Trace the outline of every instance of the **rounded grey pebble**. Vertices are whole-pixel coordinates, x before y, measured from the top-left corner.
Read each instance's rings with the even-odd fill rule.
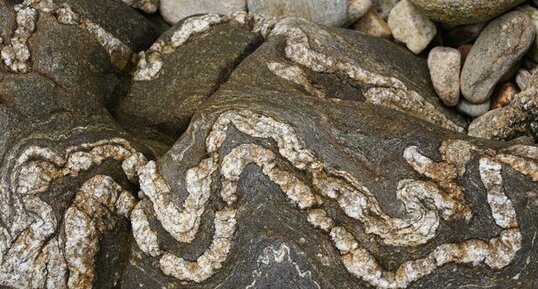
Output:
[[[411,0],[412,3],[423,13],[432,20],[453,25],[459,25],[475,23],[489,20],[520,4],[526,0]]]
[[[460,52],[456,49],[448,47],[443,47],[439,46],[432,49],[429,54],[427,62],[433,86],[436,92],[445,105],[452,107],[457,105],[459,101],[460,89],[460,84],[459,80],[460,76],[461,58]]]
[[[457,110],[471,117],[478,117],[484,114],[489,111],[490,107],[491,100],[488,99],[486,102],[479,104],[475,104],[462,99],[457,106]]]
[[[528,16],[521,12],[513,11],[498,18],[489,23],[480,34],[472,48],[464,64],[461,74],[461,91],[466,100],[473,103],[482,103],[490,97],[496,85],[503,77],[508,72],[517,64],[529,49],[533,43],[536,32],[534,26]]]

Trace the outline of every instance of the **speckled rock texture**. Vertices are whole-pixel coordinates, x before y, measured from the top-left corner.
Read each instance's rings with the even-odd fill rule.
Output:
[[[528,176],[536,176],[531,168],[521,175],[508,166],[497,165],[496,159],[513,158],[502,154],[518,149],[535,151],[536,147],[518,146],[482,141],[442,129],[431,129],[431,124],[405,114],[369,103],[321,97],[298,85],[283,85],[287,82],[271,76],[272,70],[253,65],[264,60],[274,61],[271,43],[286,35],[281,33],[263,45],[234,71],[229,79],[195,114],[188,129],[167,153],[155,163],[148,165],[141,176],[142,189],[149,199],[143,210],[154,237],[152,242],[141,242],[143,247],[133,247],[131,263],[125,270],[124,288],[133,288],[138,285],[148,288],[158,288],[176,283],[176,278],[198,282],[184,284],[184,288],[271,286],[278,288],[432,288],[441,284],[448,289],[463,286],[508,285],[534,286],[534,269],[525,265],[527,258],[534,259],[534,192],[538,187]],[[505,234],[502,257],[490,255],[489,244],[502,244],[496,238],[507,221],[500,221],[504,213],[492,215],[487,196],[495,191],[505,193],[520,224],[528,224],[521,236]],[[226,250],[217,252],[219,263],[205,263],[205,256],[211,256],[219,224],[218,213],[234,211],[234,238],[221,241]],[[422,207],[404,196],[415,193],[422,197],[434,193],[434,187],[450,194],[445,213],[436,214],[428,226],[424,222],[434,204]],[[160,206],[167,206],[158,199],[159,191],[173,199],[186,200],[175,210],[192,222],[181,230],[169,223]],[[388,228],[389,219],[400,224],[407,222],[436,229],[418,232]],[[277,31],[310,30],[296,22],[276,27]],[[191,202],[202,199],[202,209],[187,217]],[[217,182],[214,189],[193,184],[207,173],[204,182]],[[388,222],[371,227],[378,214]],[[181,246],[177,240],[193,240],[189,246]],[[410,208],[418,208],[414,220]],[[197,187],[203,197],[196,198]],[[505,267],[495,262],[510,262]],[[190,263],[192,270],[182,269]],[[512,245],[519,248],[514,255]],[[529,193],[509,193],[515,190]],[[501,167],[504,175],[499,179]]]
[[[228,17],[208,15],[188,19],[147,48],[138,33],[142,26],[120,23],[132,21],[119,11],[110,10],[110,18],[88,21],[81,8],[49,7],[47,1],[27,1],[21,6],[3,5],[0,13],[7,13],[2,45],[0,85],[0,287],[21,289],[162,288],[194,289],[209,288],[417,288],[459,288],[464,287],[537,288],[538,180],[538,147],[526,144],[473,138],[458,132],[461,122],[436,102],[424,61],[390,42],[354,31],[323,27],[300,19],[285,19],[274,26],[245,13]],[[117,110],[138,81],[159,84],[158,78],[187,69],[205,70],[210,74],[225,74],[225,80],[210,80],[215,86],[194,109],[184,106],[192,114],[184,132],[177,136],[171,148],[148,141],[146,134],[131,129],[141,123],[120,117]],[[104,36],[91,51],[76,50],[80,68],[107,61],[117,69],[119,86],[132,87],[129,93],[106,94],[107,102],[83,82],[62,82],[35,69],[33,48],[24,48],[46,25],[33,26],[32,20],[44,21],[49,13],[59,18],[60,28],[82,29],[84,44],[92,44],[95,36]],[[534,103],[538,81],[535,75],[509,107],[526,115],[523,122],[538,114]],[[146,49],[118,68],[121,46],[107,29],[130,27],[122,43]],[[160,96],[161,91],[140,86],[149,96],[139,107],[141,113],[154,105],[156,115],[172,109],[161,104],[173,95]],[[249,42],[260,46],[231,61]],[[238,41],[214,43],[205,38],[220,39],[222,33]],[[81,47],[72,44],[55,53],[68,54]],[[219,59],[204,49],[220,51],[224,61],[212,67]],[[169,57],[187,61],[188,66],[171,65]],[[117,84],[94,83],[115,91]],[[95,50],[103,52],[100,62],[93,60]]]
[[[306,19],[313,22],[325,25],[338,27],[350,24],[354,22],[366,13],[371,6],[371,0],[247,0],[248,10],[251,12],[269,17],[281,18],[288,17],[298,17]]]
[[[454,106],[458,104],[460,93],[460,82],[459,82],[461,66],[461,53],[456,49],[448,47],[439,47],[432,48],[428,56],[428,66],[433,85],[439,97],[446,106]]]
[[[508,73],[514,68],[531,46],[534,40],[536,32],[534,26],[526,14],[516,11],[512,11],[494,20],[487,25],[480,34],[468,55],[462,70],[461,77],[461,90],[464,97],[469,101],[475,103],[481,103],[486,101],[492,94],[496,84]]]
[[[456,25],[468,24],[486,21],[501,14],[515,6],[526,1],[524,0],[441,0],[410,0],[413,4],[416,7],[423,12],[426,16],[435,21]]]

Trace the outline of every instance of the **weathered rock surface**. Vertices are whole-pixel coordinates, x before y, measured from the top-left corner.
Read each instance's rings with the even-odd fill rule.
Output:
[[[140,203],[141,229],[125,272],[124,288],[132,288],[140,284],[145,288],[160,288],[185,280],[184,288],[244,287],[311,288],[420,288],[474,286],[511,286],[517,274],[517,285],[534,286],[535,262],[525,263],[536,254],[534,242],[536,210],[535,191],[538,187],[530,178],[536,175],[519,156],[534,157],[537,147],[485,142],[443,130],[431,129],[431,125],[402,113],[365,103],[340,101],[317,97],[294,87],[283,87],[277,80],[269,78],[263,87],[257,85],[245,86],[253,76],[235,73],[195,115],[189,128],[168,153],[156,163],[150,162],[140,173],[142,189],[147,198]],[[171,200],[181,200],[176,206]]]
[[[121,128],[100,105],[88,96],[70,94],[46,77],[32,72],[22,75],[1,73],[0,85],[0,128],[2,132],[0,142],[1,177],[0,181],[2,233],[0,240],[0,286],[7,288],[90,288],[109,288],[121,281],[122,268],[126,265],[132,235],[127,217],[136,199],[128,190],[135,192],[135,186],[129,179],[133,179],[140,146],[129,136]],[[146,150],[140,151],[150,156]]]
[[[437,32],[435,24],[425,17],[416,9],[413,6],[408,0],[402,0],[395,5],[395,6],[391,11],[388,20],[388,24],[395,39],[406,44],[407,48],[416,54],[418,54],[424,50],[435,36]]]
[[[523,5],[525,6],[519,6],[517,9],[522,12],[528,15],[530,18],[534,26],[536,31],[538,31],[538,9],[534,7],[527,5]],[[527,54],[532,60],[537,61],[538,61],[538,37],[535,37],[533,45],[532,45]]]
[[[510,140],[522,136],[532,136],[538,140],[538,96],[538,74],[534,73],[531,79],[524,90],[515,96],[510,105],[499,109],[493,110],[474,120],[469,126],[468,133],[472,136],[489,139]]]
[[[175,24],[179,21],[193,15],[211,13],[229,15],[235,12],[244,11],[246,10],[246,0],[228,0],[224,1],[202,0],[160,0],[160,13],[167,22],[171,24]]]
[[[417,8],[423,12],[426,16],[435,21],[456,25],[469,24],[479,22],[486,21],[501,14],[515,6],[524,2],[526,0],[497,0],[493,1],[487,0],[410,0]]]
[[[506,14],[489,23],[482,31],[472,48],[464,64],[461,75],[461,90],[464,97],[469,101],[475,103],[481,103],[487,100],[491,95],[498,81],[508,72],[513,69],[515,65],[525,54],[532,44],[536,33],[533,24],[526,15],[518,11],[514,11]]]
[[[235,74],[251,75],[242,79],[249,80],[244,85],[264,87],[269,78],[277,78],[283,87],[292,86],[319,97],[330,97],[381,104],[413,115],[453,130],[463,131],[464,122],[442,106],[431,86],[425,62],[392,43],[348,30],[326,28],[300,19],[290,19],[282,22],[281,29],[275,31],[268,41],[242,62]],[[195,111],[228,77],[237,64],[263,40],[260,34],[251,31],[253,27],[232,21],[214,25],[203,34],[193,34],[189,40],[171,51],[159,52],[162,41],[166,42],[174,31],[181,31],[193,21],[213,21],[218,22],[220,18],[202,16],[187,19],[185,24],[179,23],[160,39],[154,47],[145,53],[134,76],[134,80],[129,93],[120,103],[117,116],[136,135],[170,145],[185,129]],[[300,51],[309,53],[302,57]],[[317,43],[305,39],[317,39]],[[230,42],[224,39],[236,39]]]
[[[463,131],[464,121],[442,105],[435,93],[431,84],[426,62],[406,50],[385,40],[344,29],[323,27],[300,19],[288,19],[280,22],[265,43],[250,56],[235,70],[230,79],[247,86],[266,87],[269,79],[275,79],[274,83],[279,83],[285,91],[291,87],[319,98],[336,98],[345,100],[366,102],[377,104],[408,113],[414,116],[455,131]],[[274,90],[276,86],[272,85],[266,89]]]
[[[450,106],[458,105],[460,92],[460,83],[459,83],[461,64],[461,53],[456,49],[448,47],[439,47],[432,48],[428,56],[428,66],[433,85],[435,90],[445,105]]]
[[[214,14],[191,17],[177,24],[161,36],[149,50],[141,53],[129,92],[120,102],[117,112],[118,119],[136,135],[148,139],[172,145],[185,129],[195,111],[228,77],[237,65],[263,42],[262,34],[269,33],[257,30],[271,29],[261,22],[251,19],[252,15],[238,13],[237,18],[221,16]]]
[[[371,0],[280,0],[247,0],[248,10],[251,12],[269,17],[274,17],[279,19],[289,17],[300,17],[318,24],[339,27],[353,23],[367,12],[371,6]]]
[[[165,155],[144,146],[146,134],[127,134],[105,108],[106,103],[83,82],[65,86],[39,71],[24,62],[12,62],[16,68],[30,67],[26,74],[4,68],[0,73],[0,287],[61,289],[120,288],[386,288],[537,287],[537,236],[538,147],[529,145],[483,140],[459,134],[461,121],[443,109],[434,96],[425,63],[395,44],[356,32],[323,27],[296,18],[280,22],[261,47],[225,72],[227,77],[197,105],[187,129]],[[166,63],[166,58],[189,46],[178,58],[198,50],[199,61],[212,69],[211,53],[202,51],[200,44],[233,55],[249,39],[262,37],[271,28],[246,13],[229,18],[212,15],[168,33],[141,55],[132,81],[118,77],[124,85],[156,80],[181,69],[202,69],[202,63],[179,68]],[[535,95],[538,82],[536,76],[518,97],[519,109],[528,117],[538,115]],[[139,106],[160,106],[159,114],[169,110],[158,101],[160,91],[147,91],[153,99]],[[25,31],[33,31],[26,21],[21,31],[0,30],[16,36],[15,43],[25,43]],[[81,67],[93,62],[93,50],[77,50]],[[238,42],[213,45],[205,38],[220,38],[222,32]],[[78,19],[68,11],[51,13],[69,23]],[[136,127],[135,119],[124,118],[121,125]],[[109,27],[127,19],[118,14]],[[112,104],[123,102],[115,95],[108,95]],[[79,39],[91,43],[93,35],[89,33]],[[121,77],[129,67],[116,68]],[[115,82],[102,86],[115,91]],[[38,21],[45,21],[48,15],[41,13]],[[62,54],[71,52],[69,47],[62,47]],[[20,8],[29,16],[33,10]]]

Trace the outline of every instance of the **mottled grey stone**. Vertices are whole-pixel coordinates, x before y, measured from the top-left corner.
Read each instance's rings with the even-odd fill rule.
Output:
[[[460,92],[460,83],[459,83],[461,64],[461,57],[460,52],[456,49],[448,47],[435,47],[430,52],[428,56],[428,66],[433,85],[438,95],[445,105],[450,106],[454,106],[458,104]]]
[[[506,14],[489,23],[483,30],[473,46],[464,64],[461,75],[461,88],[463,96],[469,101],[475,103],[481,103],[487,100],[492,94],[496,84],[512,69],[528,50],[532,44],[536,33],[533,24],[526,15],[520,12],[515,11]]]
[[[38,17],[35,24],[35,28],[26,44],[30,52],[29,70],[40,74],[51,79],[59,86],[74,94],[90,95],[94,100],[110,106],[115,102],[122,88],[121,79],[125,74],[130,64],[131,53],[147,48],[157,36],[156,31],[151,24],[135,11],[119,2],[104,0],[92,1],[67,0],[54,2],[59,5],[68,5],[75,14],[93,23],[121,43],[126,50],[124,54],[117,53],[111,54],[95,35],[91,35],[88,29],[83,28],[75,24],[60,23],[56,12],[52,13],[37,10]],[[14,19],[15,15],[14,4],[0,4],[6,7],[0,11],[4,13],[0,18]],[[17,25],[12,23],[8,34],[5,38],[2,46],[10,44],[10,40]],[[136,30],[131,27],[132,23],[136,23]],[[61,6],[54,6],[55,11]]]
[[[477,146],[494,150],[508,145],[483,141],[440,129],[431,129],[431,125],[408,115],[371,104],[314,97],[293,87],[287,89],[274,80],[274,89],[270,89],[272,81],[266,81],[264,87],[243,85],[253,78],[241,74],[226,83],[195,115],[189,128],[168,153],[159,160],[157,169],[171,189],[173,198],[183,201],[188,194],[183,183],[187,170],[196,166],[203,159],[208,157],[204,144],[217,119],[228,112],[247,111],[283,122],[294,129],[288,135],[297,134],[307,149],[324,162],[324,167],[348,172],[369,188],[385,210],[392,216],[405,216],[407,213],[394,192],[399,180],[418,176],[402,158],[403,151],[410,146],[418,146],[420,151],[432,158],[439,159],[439,143],[448,139],[469,141]],[[258,165],[251,164],[242,171],[237,186],[238,199],[233,206],[238,209],[237,226],[231,249],[224,266],[204,282],[182,284],[179,288],[230,288],[245,287],[264,288],[274,286],[281,288],[372,288],[369,283],[349,273],[340,260],[340,253],[334,250],[329,234],[313,228],[307,221],[306,212],[289,203],[284,192],[267,177]],[[497,230],[488,207],[478,171],[478,159],[473,158],[469,163],[465,175],[458,180],[458,184],[465,189],[465,198],[471,204],[474,216],[471,220],[443,221],[435,239],[419,247],[396,247],[384,245],[380,239],[366,233],[361,223],[345,216],[336,201],[327,199],[322,206],[338,224],[346,227],[376,259],[384,270],[393,271],[405,261],[423,257],[440,245],[447,243],[457,243],[476,238],[488,240]],[[535,245],[532,241],[536,230],[534,193],[521,193],[536,190],[536,184],[506,167],[505,190],[514,203],[523,231],[523,246],[510,265],[500,270],[495,270],[483,265],[468,265],[448,264],[404,287],[409,288],[432,288],[440,285],[446,288],[458,288],[462,286],[510,286],[514,284],[535,286],[535,262],[525,265],[527,257],[535,255]],[[213,212],[227,206],[219,200],[219,192],[216,188],[206,206],[196,239],[189,245],[175,244],[149,210],[151,228],[158,234],[160,246],[179,256],[193,260],[210,245],[213,228]],[[159,257],[147,257],[134,245],[129,266],[125,270],[123,288],[132,288],[140,284],[146,288],[157,288],[178,283],[173,277],[163,275],[158,267]],[[219,154],[223,158],[235,148],[249,144],[261,146],[278,154],[277,142],[261,136],[254,137],[240,131],[231,124]],[[298,168],[294,176],[303,182],[310,183],[309,177]],[[284,158],[276,164],[284,170],[296,170]],[[222,179],[222,172],[218,168],[214,180]],[[281,255],[280,262],[274,262],[272,256]]]
[[[389,14],[388,24],[395,39],[406,44],[407,48],[417,55],[424,50],[433,39],[437,32],[436,25],[424,16],[407,0],[402,0],[396,4]]]
[[[434,21],[436,21],[456,25],[469,24],[479,22],[486,21],[499,15],[525,1],[523,0],[497,0],[493,1],[487,0],[411,0],[411,2],[427,16]]]

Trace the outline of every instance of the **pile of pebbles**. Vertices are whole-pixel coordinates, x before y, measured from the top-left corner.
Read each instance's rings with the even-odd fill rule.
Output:
[[[231,0],[223,1],[195,0],[122,0],[147,12],[159,12],[168,24],[174,24],[188,16],[204,13],[230,14],[239,10],[252,12],[267,17],[281,18],[290,16],[301,17],[319,24],[352,29],[401,44],[415,54],[427,59],[432,82],[436,92],[444,104],[455,109],[471,118],[477,118],[489,111],[507,106],[512,102],[516,94],[525,88],[531,76],[536,70],[538,59],[538,41],[535,37],[538,25],[538,1],[508,0],[489,1],[485,0],[311,0]]]

